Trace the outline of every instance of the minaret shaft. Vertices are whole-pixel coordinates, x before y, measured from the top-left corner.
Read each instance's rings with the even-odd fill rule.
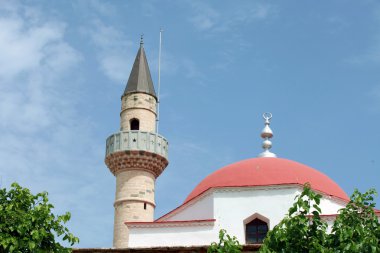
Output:
[[[132,221],[145,221],[143,222],[153,221],[154,217],[155,202],[154,198],[155,184],[155,176],[151,173],[139,170],[139,167],[134,170],[122,171],[116,174],[116,193],[114,206],[115,210],[114,223],[114,239],[113,244],[115,248],[124,248],[128,247],[129,239],[129,232],[128,228],[125,224],[125,222]]]
[[[154,220],[155,198],[155,182],[157,177],[161,174],[168,164],[168,143],[165,138],[156,133],[156,106],[157,100],[142,42],[127,84],[127,86],[121,99],[120,126],[120,132],[114,134],[107,138],[106,153],[105,163],[110,170],[116,177],[116,190],[114,206],[115,210],[114,223],[114,233],[113,248],[127,248],[129,239],[129,229],[125,222],[150,222]]]

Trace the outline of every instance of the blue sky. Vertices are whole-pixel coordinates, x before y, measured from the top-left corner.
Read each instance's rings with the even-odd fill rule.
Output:
[[[380,191],[380,4],[376,1],[115,1],[0,1],[0,178],[2,187],[8,187],[14,180],[36,192],[47,191],[59,214],[69,210],[73,214],[69,227],[82,240],[78,247],[110,247],[112,243],[113,207],[115,180],[104,164],[105,139],[119,129],[120,97],[123,91],[139,46],[140,34],[144,34],[145,47],[153,78],[157,82],[159,28],[164,28],[163,41],[161,83],[161,110],[160,133],[170,141],[170,165],[157,181],[156,192],[156,218],[181,204],[190,192],[205,176],[221,167],[240,160],[254,157],[261,152],[260,132],[263,127],[262,112],[273,112],[272,128],[275,134],[272,151],[280,157],[294,160],[318,169],[332,178],[350,195],[356,187],[363,191],[373,187]]]

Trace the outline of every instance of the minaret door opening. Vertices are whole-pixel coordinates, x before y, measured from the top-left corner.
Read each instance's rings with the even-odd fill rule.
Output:
[[[135,118],[134,118],[130,120],[130,129],[133,130],[139,130],[139,120]]]

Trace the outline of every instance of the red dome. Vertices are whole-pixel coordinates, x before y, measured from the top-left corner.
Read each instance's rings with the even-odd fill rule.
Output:
[[[230,187],[262,186],[279,185],[287,185],[292,184],[303,185],[308,182],[314,190],[321,192],[327,195],[336,197],[345,200],[349,200],[349,199],[345,192],[332,180],[324,174],[308,166],[290,160],[278,158],[254,158],[245,160],[229,165],[218,170],[208,176],[196,186],[194,190],[189,194],[184,203],[185,203],[196,197],[211,188]]]

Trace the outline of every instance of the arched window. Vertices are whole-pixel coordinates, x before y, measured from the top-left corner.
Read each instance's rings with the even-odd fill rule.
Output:
[[[262,243],[268,231],[268,224],[265,222],[257,218],[246,224],[246,243],[249,244],[258,244]]]
[[[133,130],[139,130],[139,120],[135,118],[133,119],[131,119],[130,122],[130,129]]]

